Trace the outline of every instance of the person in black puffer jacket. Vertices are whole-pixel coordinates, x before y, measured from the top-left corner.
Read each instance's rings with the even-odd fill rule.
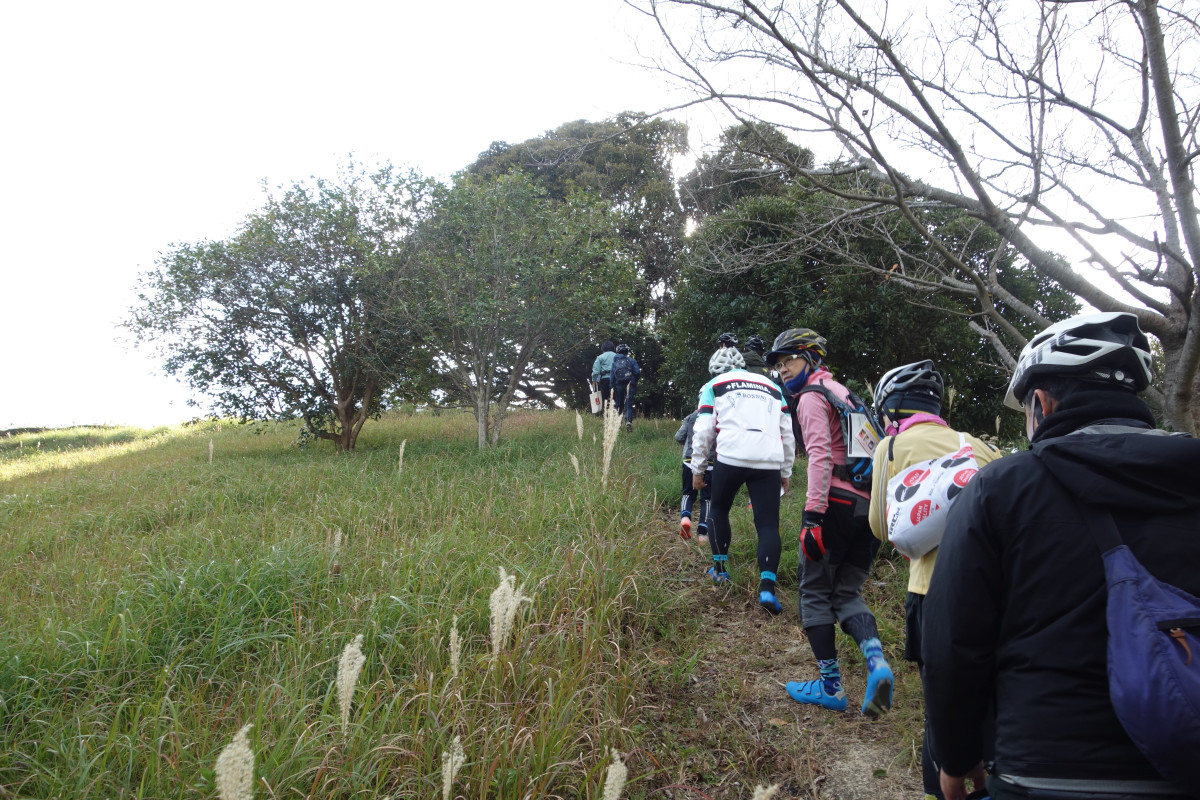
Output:
[[[1155,430],[1154,417],[1138,395],[1151,379],[1149,343],[1132,314],[1106,313],[1073,317],[1034,337],[1021,354],[1005,403],[1024,410],[1032,449],[1001,459],[976,475],[952,508],[924,607],[923,650],[927,708],[942,770],[942,788],[948,800],[965,796],[965,778],[982,779],[984,763],[990,763],[987,787],[992,798],[1154,798],[1192,796],[1160,776],[1125,733],[1111,704],[1107,668],[1106,582],[1100,551],[1081,518],[1081,504],[1110,512],[1122,538],[1151,575],[1200,596],[1200,441]]]

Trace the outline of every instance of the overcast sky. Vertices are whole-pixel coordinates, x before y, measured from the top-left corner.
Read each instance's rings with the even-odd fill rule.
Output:
[[[364,164],[387,160],[447,179],[496,140],[521,141],[575,119],[601,120],[624,110],[653,111],[681,100],[652,72],[639,68],[635,41],[657,48],[657,38],[638,15],[616,0],[464,0],[436,4],[404,0],[328,3],[283,2],[135,3],[117,2],[7,3],[0,17],[0,177],[3,181],[0,221],[0,336],[0,428],[96,423],[159,424],[193,417],[184,386],[157,373],[157,362],[124,344],[118,326],[132,302],[136,279],[170,244],[224,238],[262,201],[262,180],[274,185],[318,175],[331,177],[351,153]],[[692,145],[720,127],[707,110],[677,116],[693,125]]]

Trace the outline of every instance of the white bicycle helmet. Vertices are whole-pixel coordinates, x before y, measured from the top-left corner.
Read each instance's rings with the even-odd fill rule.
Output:
[[[1004,401],[1008,407],[1019,410],[1033,380],[1042,376],[1069,377],[1081,380],[1114,383],[1136,392],[1143,391],[1152,380],[1152,360],[1148,338],[1141,330],[1135,315],[1122,312],[1105,312],[1079,315],[1052,325],[1031,339],[1021,352]]]
[[[743,355],[734,347],[721,347],[712,354],[708,367],[711,375],[719,375],[734,369],[740,369],[745,367],[745,361]]]

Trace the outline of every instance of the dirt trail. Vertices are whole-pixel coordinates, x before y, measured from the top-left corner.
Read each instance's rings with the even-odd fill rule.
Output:
[[[875,721],[859,714],[865,681],[861,656],[845,652],[847,640],[839,638],[844,679],[851,707],[843,714],[796,703],[786,695],[785,682],[818,677],[812,654],[799,624],[794,587],[780,590],[785,613],[773,618],[757,605],[757,580],[750,586],[744,565],[730,588],[715,589],[703,575],[707,546],[675,539],[663,545],[663,571],[679,582],[690,606],[705,617],[704,629],[709,632],[699,645],[695,667],[684,687],[660,696],[664,739],[673,738],[688,755],[672,765],[659,764],[671,774],[653,793],[671,798],[750,798],[756,785],[781,784],[776,798],[836,798],[840,800],[887,800],[923,796],[913,738],[919,736],[920,698],[915,696],[915,668],[892,657],[892,667],[901,675],[893,713]]]

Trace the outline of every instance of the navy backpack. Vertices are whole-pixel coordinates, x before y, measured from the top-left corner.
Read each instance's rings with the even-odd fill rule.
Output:
[[[1108,668],[1111,702],[1123,728],[1148,761],[1164,776],[1198,798],[1200,794],[1200,599],[1151,575],[1124,544],[1110,514],[1090,506],[1079,506],[1102,554],[1107,582]]]
[[[634,377],[634,360],[630,357],[619,353],[614,359],[611,370],[614,385],[624,384],[630,382]]]

